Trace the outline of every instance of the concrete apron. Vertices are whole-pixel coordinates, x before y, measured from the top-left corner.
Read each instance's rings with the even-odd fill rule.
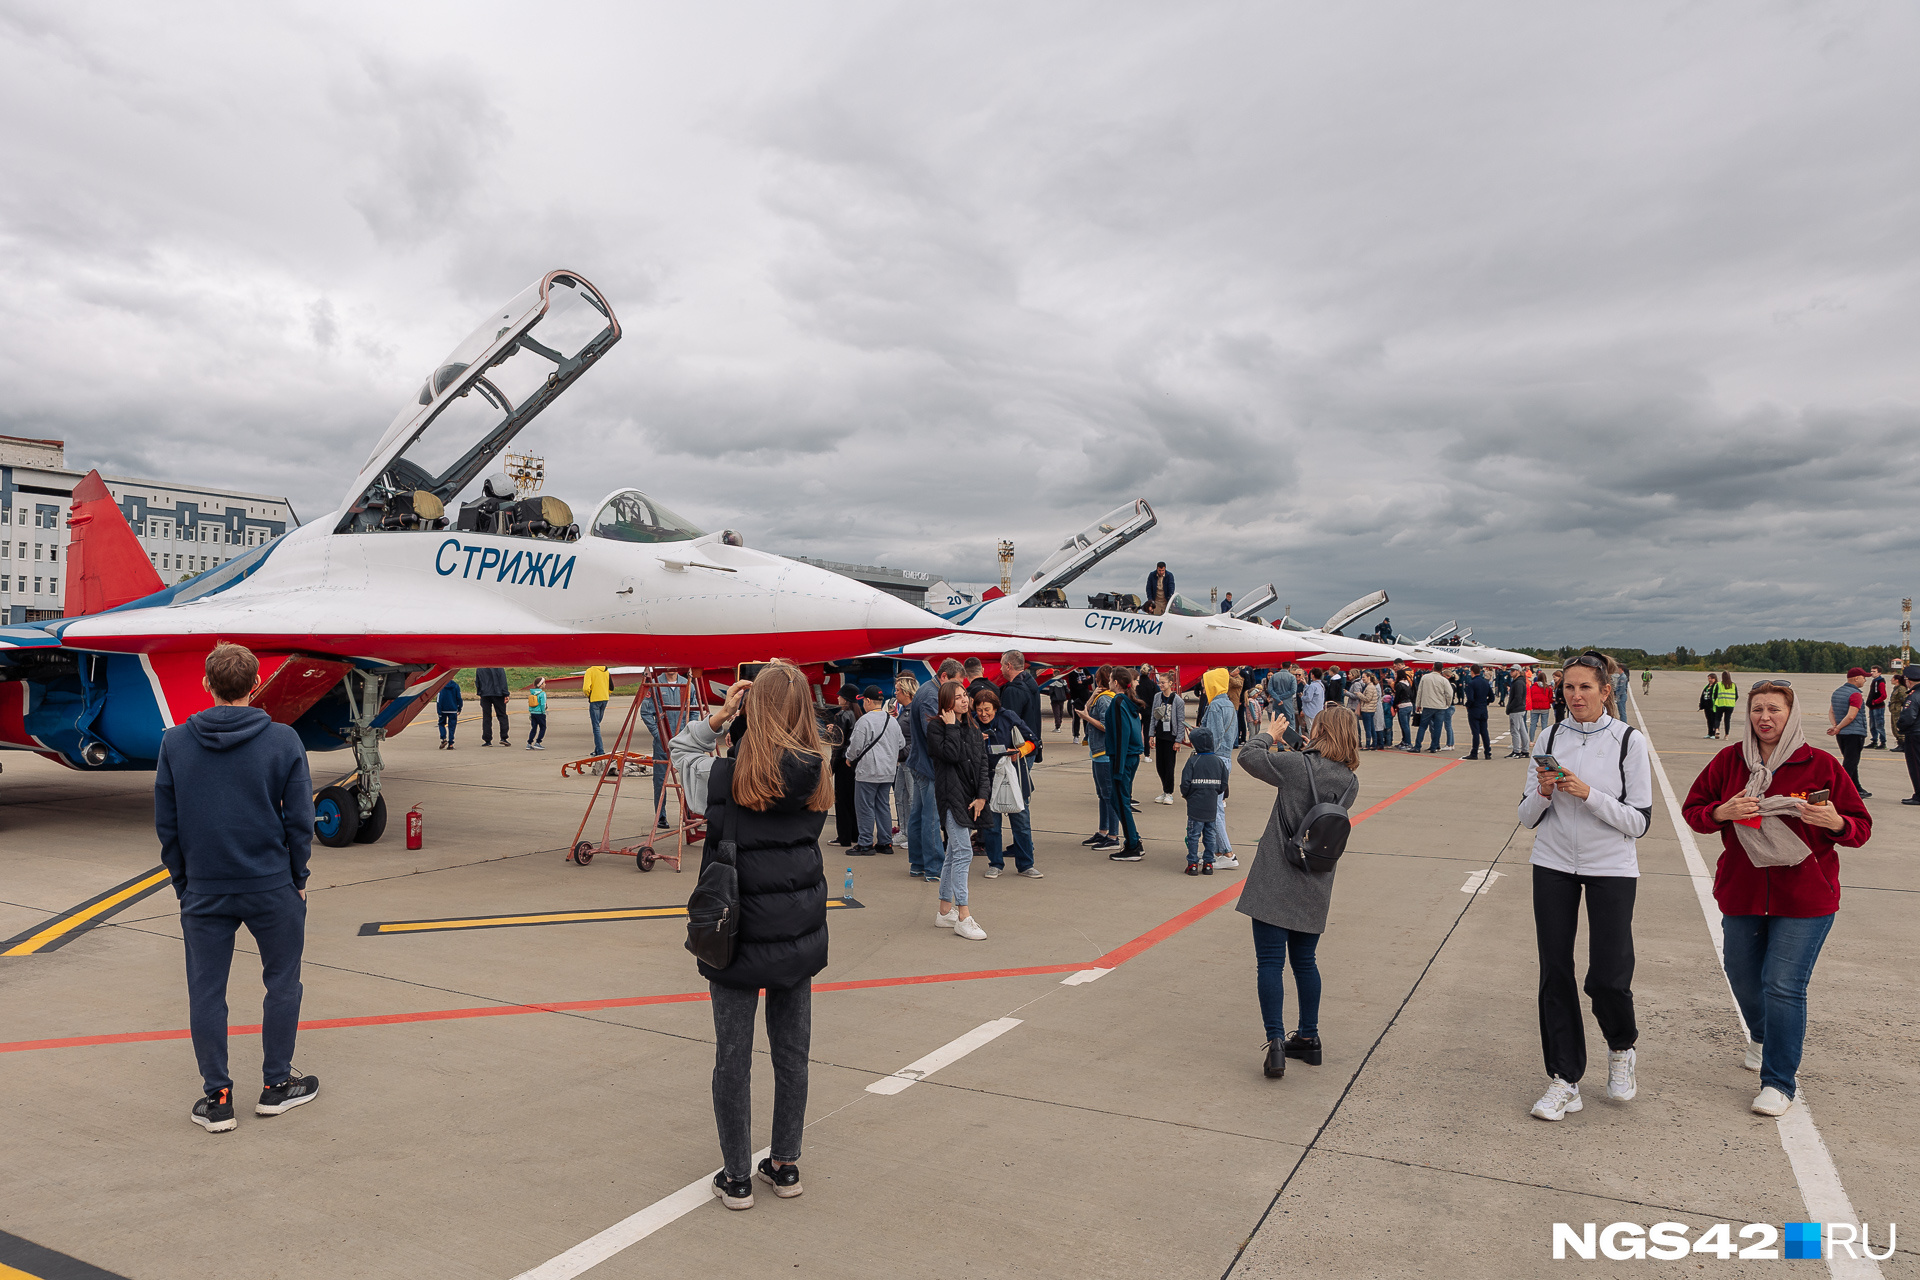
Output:
[[[1758,1081],[1739,1067],[1740,1033],[1667,812],[1657,793],[1636,918],[1641,1094],[1628,1105],[1604,1099],[1604,1046],[1592,1035],[1586,1111],[1554,1126],[1526,1115],[1542,1087],[1525,833],[1514,830],[1521,762],[1459,763],[1453,754],[1365,756],[1360,811],[1428,779],[1358,827],[1320,954],[1326,1063],[1264,1080],[1248,924],[1227,902],[1160,937],[1155,928],[1230,890],[1246,873],[1183,877],[1184,808],[1155,805],[1150,765],[1136,785],[1148,860],[1116,865],[1078,845],[1094,817],[1084,752],[1054,732],[1035,803],[1041,882],[971,871],[972,904],[990,938],[975,944],[933,927],[934,888],[906,876],[904,854],[854,860],[827,846],[826,875],[836,895],[849,865],[862,909],[832,913],[833,960],[817,991],[803,1197],[733,1214],[705,1202],[591,1268],[594,1278],[779,1268],[850,1276],[1051,1275],[1539,1274],[1555,1221],[1786,1222],[1808,1216],[1775,1123],[1746,1111]],[[376,1023],[303,1031],[296,1064],[324,1079],[319,1100],[282,1118],[250,1114],[257,1036],[232,1040],[240,1130],[209,1137],[185,1119],[198,1087],[189,1044],[179,1039],[0,1052],[13,1154],[0,1173],[0,1229],[128,1276],[517,1276],[711,1173],[718,1161],[710,1108],[711,1022],[703,1000]],[[303,1018],[312,1022],[701,993],[673,919],[362,937],[365,922],[683,903],[693,878],[605,857],[582,869],[560,862],[593,782],[557,779],[558,765],[588,742],[584,707],[556,701],[547,753],[489,749],[468,724],[451,755],[420,725],[392,742],[390,835],[378,845],[315,851]],[[1914,1124],[1893,1102],[1913,1086],[1915,965],[1905,911],[1920,816],[1897,806],[1899,757],[1867,759],[1877,838],[1841,861],[1848,897],[1814,979],[1803,1090],[1859,1217],[1899,1221]],[[10,936],[157,865],[147,778],[80,776],[14,753],[0,782],[0,927]],[[52,953],[0,960],[7,1043],[184,1028],[177,922],[163,890]],[[1720,744],[1700,742],[1691,675],[1657,674],[1646,720],[1680,794]],[[975,1029],[1010,1017],[1018,1024],[897,1094],[868,1087]],[[1229,830],[1249,864],[1272,794],[1237,771]],[[236,1025],[258,1021],[258,988],[243,934],[231,998]],[[617,834],[642,831],[652,783],[629,778]],[[408,854],[399,815],[417,800],[428,815],[428,848]],[[771,1070],[756,1062],[756,1145],[766,1142]],[[899,978],[1049,970],[908,984]],[[1066,985],[1106,956],[1110,973]],[[1708,1260],[1718,1275],[1753,1265]]]

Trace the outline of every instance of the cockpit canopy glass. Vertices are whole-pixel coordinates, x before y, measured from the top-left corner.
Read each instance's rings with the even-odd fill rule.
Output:
[[[1189,617],[1205,617],[1212,616],[1214,610],[1190,601],[1183,594],[1177,593],[1168,603],[1166,612],[1170,614]]]
[[[1282,617],[1280,624],[1282,630],[1298,632],[1305,632],[1313,629],[1289,617]]]
[[[1064,585],[1052,581],[1056,575],[1090,550],[1113,539],[1115,534],[1139,523],[1143,519],[1147,522],[1134,531],[1134,536],[1151,526],[1152,514],[1144,500],[1136,500],[1113,510],[1066,541],[1035,570],[1027,581],[1053,585]]]
[[[703,532],[678,515],[636,490],[623,490],[609,498],[593,521],[591,536],[629,543],[665,543],[687,541],[703,536]]]

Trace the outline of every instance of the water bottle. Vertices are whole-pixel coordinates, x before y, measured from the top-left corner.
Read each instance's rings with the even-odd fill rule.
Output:
[[[853,867],[848,867],[843,887],[843,897],[851,898],[853,893],[854,879]]]

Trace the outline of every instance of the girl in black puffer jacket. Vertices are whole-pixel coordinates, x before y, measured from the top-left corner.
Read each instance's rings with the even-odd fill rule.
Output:
[[[775,1076],[771,1158],[761,1162],[757,1176],[783,1198],[801,1195],[798,1168],[807,1094],[811,1023],[811,979],[827,964],[826,884],[818,840],[834,793],[826,750],[820,739],[806,680],[801,670],[783,663],[766,666],[752,683],[737,683],[712,717],[692,720],[673,741],[672,750],[690,808],[705,812],[708,854],[716,848],[731,818],[734,829],[740,913],[734,958],[722,969],[700,962],[699,971],[709,982],[716,1036],[713,1100],[724,1162],[713,1191],[731,1209],[751,1208],[750,1070],[759,990],[767,990],[766,1020]],[[744,720],[735,727],[731,759],[717,759],[711,754],[728,722],[744,707]]]
[[[985,940],[986,933],[973,918],[967,904],[967,882],[972,856],[972,828],[990,795],[991,776],[984,734],[970,717],[971,698],[959,684],[950,682],[940,688],[939,714],[928,723],[928,751],[935,768],[934,786],[945,837],[946,855],[942,865],[936,925],[955,929],[957,935],[970,940]]]

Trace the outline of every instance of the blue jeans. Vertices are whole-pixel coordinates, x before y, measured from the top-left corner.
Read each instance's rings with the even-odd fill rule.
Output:
[[[1315,1038],[1318,1033],[1317,1021],[1322,985],[1314,954],[1321,935],[1282,928],[1254,919],[1252,924],[1257,966],[1257,990],[1266,1035],[1269,1040],[1283,1040],[1286,1035],[1284,1012],[1284,971],[1290,961],[1293,970],[1299,1005],[1297,1034]]]
[[[1092,760],[1091,769],[1098,802],[1098,831],[1110,835],[1117,835],[1120,828],[1113,810],[1113,782],[1111,766],[1109,760]]]
[[[986,855],[991,866],[996,869],[1004,868],[1004,851],[1002,817],[1008,818],[1011,829],[1016,870],[1024,871],[1034,866],[1034,856],[1030,810],[1024,809],[1019,812],[1004,815],[988,810],[982,813],[982,830]]]
[[[228,987],[236,930],[244,923],[258,948],[265,988],[262,1023],[263,1085],[270,1087],[285,1082],[290,1075],[303,989],[300,979],[307,905],[290,883],[276,890],[228,895],[181,894],[180,905],[193,1045],[207,1094],[233,1086],[228,1070]]]
[[[923,877],[938,880],[942,874],[944,854],[941,842],[941,820],[933,779],[916,773],[912,781],[913,793],[908,825],[909,841],[909,870],[913,870],[916,864]]]
[[[1212,824],[1215,849],[1218,854],[1232,855],[1232,845],[1225,826],[1225,805],[1226,797],[1223,795],[1217,798],[1216,816]],[[1233,768],[1230,756],[1228,762],[1229,780]]]
[[[870,847],[891,846],[892,839],[891,830],[890,800],[893,784],[891,780],[870,782],[855,780],[858,843]]]
[[[1885,706],[1868,708],[1870,740],[1872,744],[1884,746],[1886,738]]]
[[[1539,735],[1547,728],[1549,720],[1549,712],[1546,708],[1528,711],[1528,744],[1538,741]]]
[[[608,703],[604,701],[589,701],[589,713],[594,742],[594,755],[606,754],[602,737],[602,720]]]
[[[529,713],[528,745],[543,743],[546,733],[548,716],[544,713]]]
[[[1186,832],[1186,842],[1189,864],[1201,862],[1203,849],[1205,863],[1211,865],[1218,850],[1215,828],[1218,824],[1217,820],[1196,819],[1189,816]]]
[[[1834,915],[1815,917],[1723,916],[1724,967],[1730,985],[1753,1039],[1763,1045],[1761,1081],[1791,1098],[1795,1095],[1797,1070],[1801,1060],[1807,1019],[1807,991],[1814,965],[1834,921]]]
[[[1395,714],[1399,724],[1401,746],[1410,745],[1413,739],[1413,732],[1411,726],[1412,709],[1410,704],[1396,707]]]
[[[442,742],[451,743],[454,739],[459,718],[456,713],[438,713],[438,721],[439,737]]]
[[[947,844],[943,863],[939,876],[939,897],[942,902],[950,902],[956,906],[967,905],[968,874],[973,855],[971,846],[972,828],[960,815],[949,813],[942,815]]]
[[[1453,731],[1453,720],[1454,708],[1450,706],[1445,708],[1441,712],[1442,722],[1445,728],[1447,740],[1446,745],[1451,748],[1455,745]]]
[[[1442,714],[1439,709],[1430,709],[1421,711],[1418,729],[1413,742],[1413,750],[1418,751],[1422,749],[1422,745],[1431,738],[1431,749],[1437,749],[1440,744],[1440,737]]]

